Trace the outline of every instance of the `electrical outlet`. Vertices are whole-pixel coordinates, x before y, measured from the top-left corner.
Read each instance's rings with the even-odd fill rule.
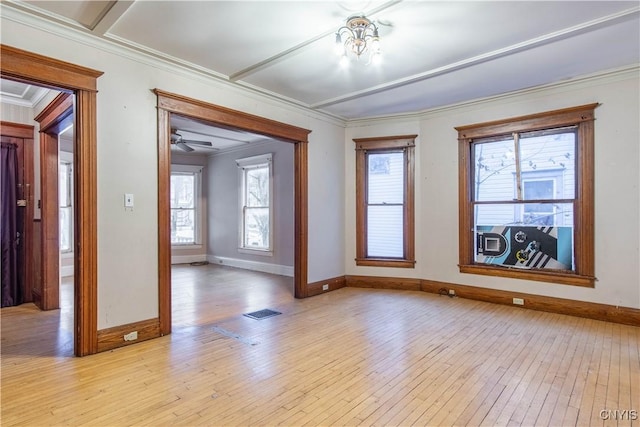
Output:
[[[453,289],[449,289],[448,292],[450,296],[455,296],[456,294],[455,290]]]
[[[133,331],[133,332],[123,335],[124,341],[133,341],[138,339],[138,335],[137,331]]]
[[[329,284],[325,284],[322,286],[322,290],[325,291],[329,290]]]
[[[520,298],[513,298],[513,304],[516,305],[524,305],[524,299]]]

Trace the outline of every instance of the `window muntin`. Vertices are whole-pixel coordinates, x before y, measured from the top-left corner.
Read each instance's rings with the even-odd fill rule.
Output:
[[[200,187],[201,167],[173,165],[171,174],[170,191],[171,231],[171,244],[175,246],[190,245],[196,245],[200,243],[200,230],[199,223],[200,219],[199,208],[199,197]]]
[[[258,251],[265,253],[272,253],[272,230],[273,226],[272,209],[272,153],[240,159],[236,160],[240,173],[241,182],[240,189],[240,249]]]
[[[460,163],[460,210],[460,271],[468,273],[484,274],[587,286],[594,284],[593,241],[593,114],[595,104],[495,122],[459,127]]]
[[[414,201],[413,197],[414,185],[414,157],[415,135],[394,137],[353,139],[356,144],[356,172],[357,176],[356,201],[356,223],[357,229],[356,264],[366,266],[414,267]]]

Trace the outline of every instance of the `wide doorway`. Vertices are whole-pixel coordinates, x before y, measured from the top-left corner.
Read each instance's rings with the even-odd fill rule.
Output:
[[[159,234],[158,238],[159,246],[159,314],[161,335],[171,333],[171,312],[172,308],[171,293],[171,239],[170,192],[171,170],[172,118],[174,114],[220,127],[249,132],[285,141],[293,145],[294,177],[293,175],[294,199],[294,261],[293,265],[294,297],[303,298],[307,296],[307,151],[308,135],[310,131],[267,119],[176,95],[156,89],[155,92],[158,97],[158,195],[159,214],[158,218]]]
[[[291,143],[252,132],[221,126],[172,113],[170,117],[171,133],[170,225],[172,278],[172,318],[173,328],[224,318],[233,313],[250,312],[294,296],[294,147]]]

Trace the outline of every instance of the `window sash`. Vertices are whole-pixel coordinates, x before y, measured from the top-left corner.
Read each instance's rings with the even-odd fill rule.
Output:
[[[372,150],[365,153],[367,166],[366,179],[366,207],[365,218],[367,230],[366,258],[390,258],[401,259],[405,258],[404,247],[404,241],[405,203],[406,158],[404,150]]]
[[[239,245],[240,249],[270,254],[273,249],[273,217],[272,213],[273,197],[273,186],[272,153],[265,154],[236,160],[241,175],[240,214],[240,240]]]
[[[404,204],[388,205],[369,205],[367,211],[367,257],[374,258],[388,258],[403,259],[404,257]]]
[[[201,220],[200,209],[201,166],[179,165],[172,165],[170,192],[170,213],[171,235],[171,244],[174,246],[187,246],[200,244],[200,222]],[[182,192],[185,186],[189,187],[188,191]],[[179,189],[178,184],[184,187]]]
[[[72,252],[72,231],[73,227],[72,218],[73,211],[71,206],[61,206],[60,209],[60,215],[59,219],[60,223],[60,251],[64,253]]]
[[[487,137],[470,141],[471,171],[470,176],[470,185],[474,190],[471,194],[471,202],[489,201],[500,202],[526,200],[524,193],[524,182],[553,177],[553,175],[567,173],[573,177],[572,186],[562,190],[559,196],[554,193],[550,198],[540,198],[540,200],[575,199],[577,184],[577,153],[576,146],[578,138],[576,126],[564,126],[540,131],[514,132],[509,136]],[[496,191],[502,181],[509,185],[509,175],[513,175],[513,191]],[[538,142],[542,147],[533,145],[536,139],[545,138]],[[559,139],[555,141],[551,140],[554,136]],[[545,155],[539,156],[544,151]]]
[[[64,160],[59,162],[59,186],[58,190],[59,196],[59,224],[60,236],[59,245],[61,253],[68,253],[73,252],[73,178],[72,174],[73,166],[73,162]]]

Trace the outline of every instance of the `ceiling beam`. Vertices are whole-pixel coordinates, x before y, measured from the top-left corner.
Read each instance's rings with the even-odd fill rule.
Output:
[[[95,35],[101,36],[108,32],[111,27],[117,22],[134,3],[134,0],[117,0],[109,8],[104,11],[102,15],[98,17],[96,21],[90,30]]]
[[[242,79],[261,70],[269,67],[278,63],[303,49],[320,40],[328,37],[336,32],[336,29],[332,29],[324,32],[293,47],[252,65],[244,69],[229,76],[229,80],[234,82]],[[370,16],[394,6],[403,1],[404,0],[392,0],[368,11],[365,15]]]

